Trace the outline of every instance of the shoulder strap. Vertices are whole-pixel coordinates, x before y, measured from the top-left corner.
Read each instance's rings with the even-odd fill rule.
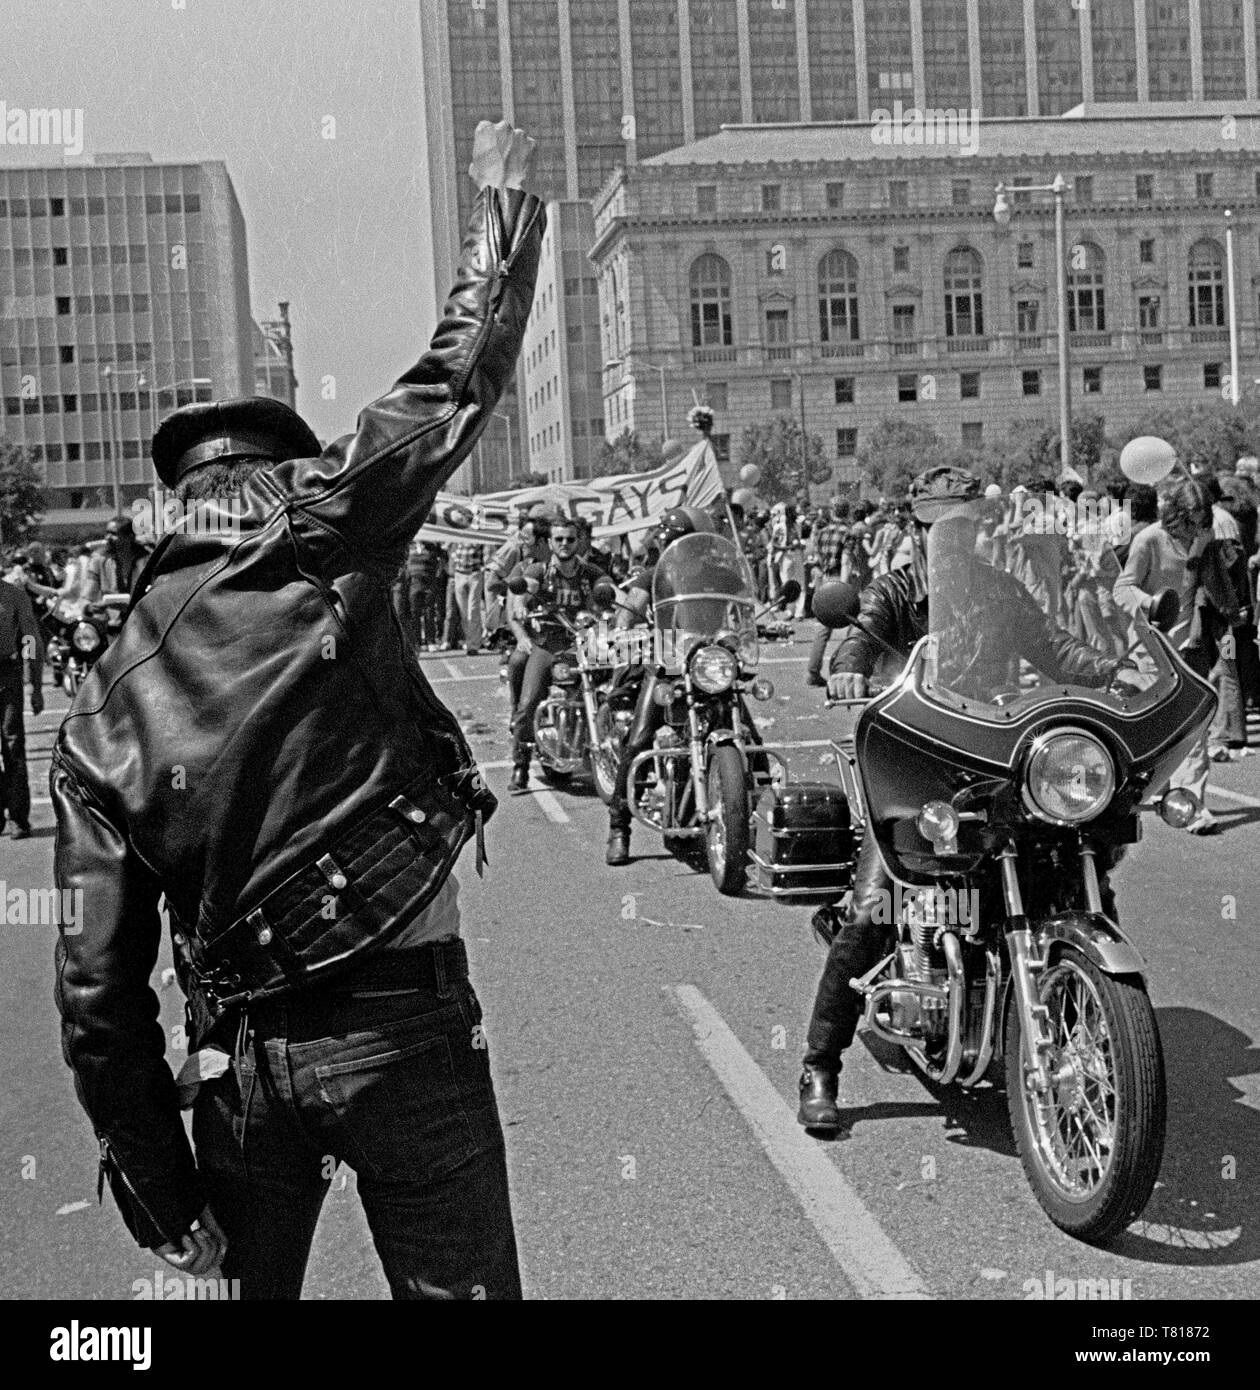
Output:
[[[163,536],[149,555],[133,583],[130,602],[123,620],[128,618],[139,600],[151,585],[153,576],[156,572],[159,562],[178,533],[171,530]]]

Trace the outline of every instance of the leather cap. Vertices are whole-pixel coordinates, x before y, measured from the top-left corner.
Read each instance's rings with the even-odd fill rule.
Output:
[[[959,505],[982,497],[982,487],[978,478],[966,470],[950,466],[937,466],[918,475],[910,485],[910,501],[913,517],[922,523],[930,525],[948,513],[959,509]]]
[[[319,456],[322,447],[314,433],[296,412],[280,401],[266,397],[244,397],[225,401],[193,403],[176,410],[163,421],[153,438],[151,453],[156,471],[164,484],[173,488],[184,474],[205,463],[245,456],[261,456],[279,461]]]

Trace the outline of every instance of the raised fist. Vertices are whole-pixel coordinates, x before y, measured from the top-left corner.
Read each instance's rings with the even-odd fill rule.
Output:
[[[483,120],[476,127],[472,162],[469,167],[469,174],[478,187],[514,188],[519,189],[523,187],[537,143],[522,130],[514,127],[505,119],[493,124]]]

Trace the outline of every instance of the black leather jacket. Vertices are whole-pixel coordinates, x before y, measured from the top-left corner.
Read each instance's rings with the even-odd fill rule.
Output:
[[[514,369],[533,295],[546,212],[537,198],[515,192],[479,196],[463,247],[459,276],[429,349],[387,394],[361,412],[356,430],[313,458],[283,462],[258,472],[244,491],[238,534],[168,536],[141,576],[126,624],[81,690],[59,734],[52,758],[51,793],[58,825],[54,867],[58,888],[84,891],[80,930],[61,934],[55,956],[64,1053],[101,1145],[102,1163],[130,1231],[144,1247],[179,1238],[206,1203],[180,1116],[151,980],[160,940],[159,897],[166,895],[179,978],[189,996],[190,1051],[232,999],[257,998],[326,977],[387,941],[433,898],[463,846],[494,807],[454,717],[436,700],[390,603],[390,584],[440,488],[472,448]]]
[[[1049,620],[1023,585],[1011,575],[984,565],[976,565],[971,587],[978,632],[990,639],[990,645],[1004,666],[1006,656],[1016,651],[1045,676],[1095,688],[1105,685],[1120,664],[1118,660],[1104,658]],[[832,658],[831,673],[856,673],[869,676],[887,650],[878,639],[906,658],[928,630],[928,596],[920,566],[914,565],[878,577],[862,591],[858,620],[866,631],[853,627]],[[1005,683],[999,672],[992,684]]]

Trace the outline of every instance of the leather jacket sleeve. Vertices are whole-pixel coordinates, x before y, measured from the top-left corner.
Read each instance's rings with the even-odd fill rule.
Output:
[[[430,347],[387,393],[360,412],[356,432],[332,443],[318,460],[298,460],[279,465],[271,475],[311,518],[340,532],[366,552],[401,551],[424,522],[442,485],[471,451],[513,373],[532,301],[546,216],[541,200],[516,190],[484,190],[478,198],[465,237],[458,274]]]
[[[65,766],[54,760],[50,791],[59,826],[54,859],[55,881],[61,894],[81,892],[81,898],[61,899],[78,906],[64,912],[55,953],[55,997],[61,1016],[62,1051],[74,1074],[76,1091],[100,1142],[102,1177],[107,1176],[127,1227],[140,1246],[152,1248],[180,1238],[207,1203],[180,1115],[173,1075],[165,1059],[165,1038],[150,977],[156,963],[161,929],[157,884],[101,809],[88,801]]]
[[[903,580],[888,574],[879,578],[862,591],[858,619],[863,628],[852,627],[832,658],[830,673],[854,673],[870,676],[887,650],[876,639],[881,639],[906,657],[927,628],[916,622],[914,608]]]
[[[1105,686],[1120,665],[1119,659],[1105,657],[1086,644],[1081,642],[1046,615],[1021,583],[1007,575],[1002,575],[1004,593],[999,596],[1002,604],[1007,605],[1006,620],[1012,635],[1011,647],[1047,678],[1092,688]]]

